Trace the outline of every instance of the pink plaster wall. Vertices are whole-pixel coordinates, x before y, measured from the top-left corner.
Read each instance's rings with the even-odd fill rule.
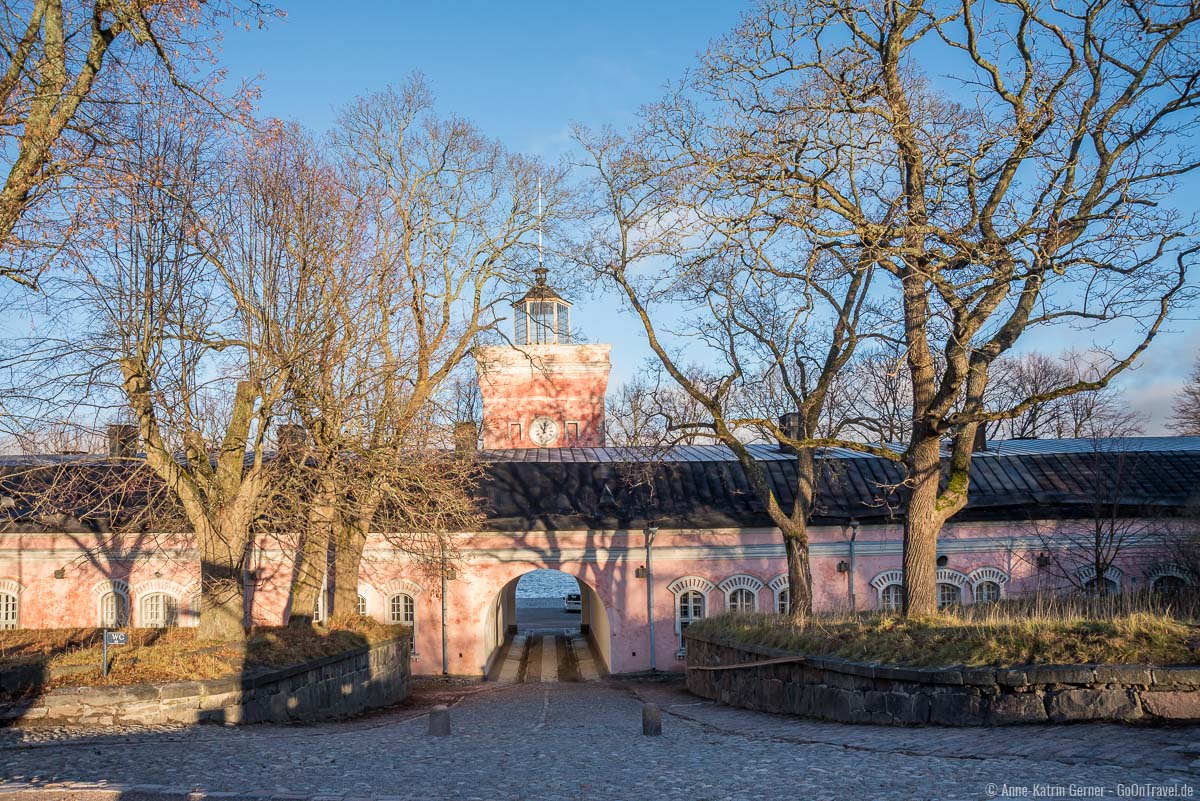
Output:
[[[448,669],[452,674],[481,675],[495,645],[488,633],[513,612],[499,603],[502,590],[531,569],[560,569],[592,587],[604,607],[590,613],[606,616],[611,672],[641,671],[650,668],[649,628],[646,610],[646,580],[635,577],[635,570],[646,562],[642,532],[581,531],[463,535],[458,546],[464,557],[448,587]],[[96,626],[98,611],[96,585],[109,580],[128,583],[135,626],[139,599],[146,591],[183,587],[183,606],[188,606],[199,574],[195,554],[187,537],[156,537],[153,548],[132,538],[119,546],[85,535],[4,534],[0,536],[0,586],[18,586],[21,627]],[[703,531],[659,531],[654,546],[653,574],[656,668],[678,670],[673,581],[698,576],[707,592],[707,615],[719,614],[726,606],[721,581],[742,574],[766,585],[787,570],[778,534],[770,529]],[[386,620],[388,595],[399,590],[413,595],[416,608],[416,673],[442,672],[440,578],[422,574],[381,539],[368,543],[360,586],[370,614]],[[946,569],[962,575],[983,567],[998,568],[1010,577],[1004,592],[1012,595],[1061,585],[1036,567],[1034,556],[1043,543],[1030,539],[1028,526],[1020,524],[949,525],[940,543],[949,560]],[[291,568],[283,542],[263,542],[255,553],[252,616],[257,624],[280,624],[286,620]],[[855,582],[859,610],[878,607],[878,590],[870,580],[900,566],[901,529],[897,526],[863,526],[858,533]],[[838,562],[848,559],[847,529],[823,527],[811,530],[814,595],[818,609],[847,607],[849,574],[837,571]],[[1153,549],[1130,550],[1120,564],[1127,588],[1138,589],[1144,568],[1160,556]],[[757,594],[758,609],[767,613],[774,608],[774,593],[765,585]],[[973,601],[969,582],[963,590],[963,602]],[[56,579],[53,572],[62,568],[65,578]]]

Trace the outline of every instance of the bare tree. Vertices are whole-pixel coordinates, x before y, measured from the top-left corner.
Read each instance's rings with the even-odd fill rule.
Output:
[[[621,385],[615,394],[606,401],[606,439],[608,444],[618,446],[640,446],[659,449],[681,444],[708,444],[714,441],[713,436],[695,425],[695,421],[704,419],[706,413],[693,396],[686,392],[668,376],[664,375],[660,364],[649,364],[631,380]],[[699,386],[707,383],[697,368],[684,368],[691,381]]]
[[[177,500],[200,555],[201,612],[199,633],[202,638],[228,640],[244,637],[244,572],[253,527],[269,497],[265,457],[266,434],[287,377],[262,352],[272,330],[269,298],[288,264],[282,244],[283,209],[264,195],[252,165],[264,142],[231,143],[218,116],[156,102],[139,108],[136,129],[115,165],[126,177],[95,199],[106,222],[75,248],[75,271],[54,275],[47,285],[46,313],[40,338],[19,354],[26,374],[57,384],[57,400],[125,411],[137,425],[147,465]]]
[[[1006,409],[1017,405],[1027,398],[1037,398],[1018,415],[991,423],[990,428],[998,438],[1091,438],[1129,436],[1141,433],[1145,417],[1130,410],[1120,389],[1111,385],[1099,389],[1063,396],[1055,396],[1055,390],[1061,387],[1096,379],[1103,364],[1103,358],[1091,358],[1076,351],[1069,351],[1056,359],[1038,352],[996,360],[989,386],[987,408]]]
[[[969,0],[952,4],[827,0],[814,3],[768,0],[749,13],[736,31],[713,47],[701,70],[710,95],[775,122],[781,155],[773,164],[746,171],[792,187],[792,196],[805,203],[785,218],[820,245],[863,257],[890,280],[890,293],[897,301],[912,399],[912,429],[902,456],[908,473],[903,564],[907,614],[936,612],[936,543],[943,524],[966,505],[976,428],[1014,416],[1041,402],[1101,388],[1141,355],[1187,290],[1186,274],[1197,248],[1191,224],[1165,205],[1177,177],[1194,171],[1198,163],[1190,144],[1200,97],[1199,8],[1178,5],[988,6]],[[1097,329],[1115,321],[1134,324],[1129,348],[1105,357],[1093,376],[1056,386],[992,410],[985,405],[992,365],[1032,329],[1075,323]],[[925,75],[932,53],[941,70],[959,78],[969,103]],[[721,158],[743,145],[744,138],[728,137]]]
[[[96,210],[90,204],[97,186],[107,185],[112,177],[101,175],[116,146],[131,134],[124,127],[128,108],[142,102],[156,102],[163,81],[175,84],[184,97],[203,104],[224,104],[232,114],[236,105],[219,100],[213,75],[202,72],[212,62],[211,45],[230,18],[239,24],[262,23],[277,14],[272,7],[257,0],[197,3],[181,0],[149,3],[130,0],[6,0],[0,4],[0,134],[7,171],[0,195],[0,240],[3,244],[0,274],[24,284],[34,285],[43,266]]]
[[[1137,472],[1143,455],[1137,452],[1096,446],[1090,453],[1091,469],[1084,475],[1077,476],[1085,485],[1085,505],[1081,512],[1054,522],[1035,522],[1031,524],[1042,544],[1041,556],[1049,562],[1038,568],[1057,580],[1059,586],[1069,586],[1080,592],[1101,596],[1116,593],[1120,584],[1118,562],[1129,558],[1131,553],[1150,550],[1166,556],[1173,540],[1170,521],[1153,511],[1138,507]]]
[[[835,443],[844,423],[828,418],[830,396],[866,331],[876,330],[884,317],[870,300],[874,266],[865,250],[824,248],[798,231],[795,217],[817,218],[822,212],[794,194],[791,182],[770,177],[780,155],[778,122],[730,104],[710,117],[677,96],[651,110],[642,130],[628,142],[610,133],[577,132],[591,173],[592,229],[578,250],[582,262],[621,296],[641,326],[658,361],[690,401],[679,411],[692,417],[670,423],[667,433],[703,435],[730,448],[784,541],[788,562],[791,614],[807,615],[812,601],[807,525],[815,507],[819,462],[818,445]],[[783,507],[765,465],[745,446],[748,438],[771,438],[794,450],[797,477],[791,509]],[[721,147],[731,140],[742,148],[728,152]],[[688,363],[703,363],[703,372],[688,371]],[[871,446],[843,441],[849,447],[878,451]]]
[[[297,586],[292,608],[301,624],[326,561],[318,532],[327,531],[334,547],[334,611],[354,611],[363,548],[371,528],[394,533],[392,545],[428,555],[431,542],[440,563],[449,545],[440,533],[467,525],[476,516],[469,485],[476,469],[469,461],[430,452],[452,438],[438,423],[455,399],[455,381],[477,342],[496,331],[502,319],[498,306],[526,263],[538,217],[538,186],[543,187],[544,215],[552,220],[563,200],[562,175],[512,153],[463,120],[436,116],[433,96],[419,75],[406,83],[350,102],[340,116],[332,138],[349,198],[365,240],[354,246],[356,264],[333,258],[324,269],[331,293],[314,307],[333,299],[339,327],[319,334],[322,357],[306,359],[306,373],[297,376],[290,393],[321,463],[328,466],[329,524],[313,525],[300,570],[310,581]],[[435,538],[421,542],[413,538],[418,531]],[[305,315],[319,323],[324,314]]]
[[[1198,360],[1185,384],[1181,388],[1173,410],[1173,414],[1170,424],[1175,433],[1182,436],[1200,436],[1200,360]]]

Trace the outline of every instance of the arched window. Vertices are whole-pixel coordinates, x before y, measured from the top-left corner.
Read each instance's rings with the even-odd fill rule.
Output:
[[[1084,588],[1088,593],[1105,596],[1110,596],[1119,594],[1119,586],[1117,582],[1107,577],[1101,580],[1094,578],[1088,580],[1083,584]]]
[[[18,597],[15,593],[4,592],[0,594],[0,629],[14,629],[18,628],[19,616]]]
[[[961,603],[961,588],[956,585],[948,583],[938,583],[937,587],[938,599],[938,608],[942,609]]]
[[[678,618],[680,633],[684,630],[693,622],[703,619],[705,615],[705,595],[697,590],[689,590],[680,594],[678,601]]]
[[[175,598],[165,593],[153,593],[142,597],[140,604],[140,626],[148,628],[164,628],[176,625],[178,605]]]
[[[789,588],[785,587],[776,593],[776,613],[782,615],[788,613],[790,602],[790,592]]]
[[[707,609],[707,594],[718,588],[706,578],[692,575],[678,578],[667,585],[667,590],[675,596],[675,626],[679,647],[676,653],[677,659],[684,659],[686,655],[684,639],[684,632],[690,624],[705,617]],[[722,584],[726,584],[732,580],[728,579]],[[727,594],[725,603],[729,603]]]
[[[124,594],[113,591],[109,591],[101,597],[100,606],[100,618],[99,625],[103,628],[122,628],[128,626],[128,601]]]
[[[394,624],[402,624],[412,626],[415,621],[415,607],[413,599],[410,595],[401,593],[391,596],[389,603],[389,621]]]
[[[357,597],[356,611],[359,616],[367,616],[367,603],[365,597],[360,594]]]
[[[1152,585],[1152,591],[1168,595],[1175,595],[1183,591],[1188,584],[1179,576],[1167,574],[1168,575],[1162,575],[1154,579]]]
[[[988,580],[984,580],[974,586],[974,599],[975,603],[990,603],[999,601],[1001,596],[1001,590],[1000,585],[996,582]]]
[[[388,603],[389,621],[394,624],[402,624],[409,627],[409,638],[410,652],[415,654],[415,604],[412,596],[404,593],[399,593],[391,596]]]
[[[894,583],[884,586],[881,592],[881,608],[885,611],[897,611],[901,610],[903,603],[903,585]]]
[[[755,610],[756,606],[756,600],[755,593],[748,589],[744,588],[739,588],[732,591],[729,596],[728,605],[729,612],[751,612]]]

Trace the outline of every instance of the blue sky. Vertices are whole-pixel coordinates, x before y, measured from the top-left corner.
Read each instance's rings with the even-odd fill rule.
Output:
[[[440,110],[465,116],[511,148],[555,161],[571,150],[567,127],[573,122],[624,127],[634,120],[640,105],[655,99],[667,83],[678,79],[713,38],[734,27],[745,6],[738,2],[651,0],[596,3],[500,2],[431,2],[355,0],[333,4],[325,0],[279,0],[288,17],[264,30],[228,32],[221,59],[233,79],[260,77],[262,114],[296,120],[317,132],[327,129],[338,107],[357,95],[400,81],[415,70],[425,73],[438,97]],[[1151,418],[1147,433],[1159,433],[1177,387],[1198,354],[1200,330],[1194,309],[1157,342],[1137,370],[1121,381],[1131,405]],[[650,353],[628,318],[623,318],[607,298],[576,298],[575,322],[591,340],[613,342],[613,386],[630,376]],[[1055,352],[1065,347],[1067,339],[1056,335],[1052,341],[1029,341],[1025,346]],[[1069,338],[1086,348],[1088,336]]]

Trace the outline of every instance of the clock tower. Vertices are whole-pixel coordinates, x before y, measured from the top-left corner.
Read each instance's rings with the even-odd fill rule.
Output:
[[[604,405],[610,368],[610,344],[575,344],[571,342],[570,304],[546,283],[546,268],[538,266],[534,286],[514,304],[514,334],[512,346],[487,346],[474,349],[483,404],[483,445],[485,449],[582,447],[604,446]]]

